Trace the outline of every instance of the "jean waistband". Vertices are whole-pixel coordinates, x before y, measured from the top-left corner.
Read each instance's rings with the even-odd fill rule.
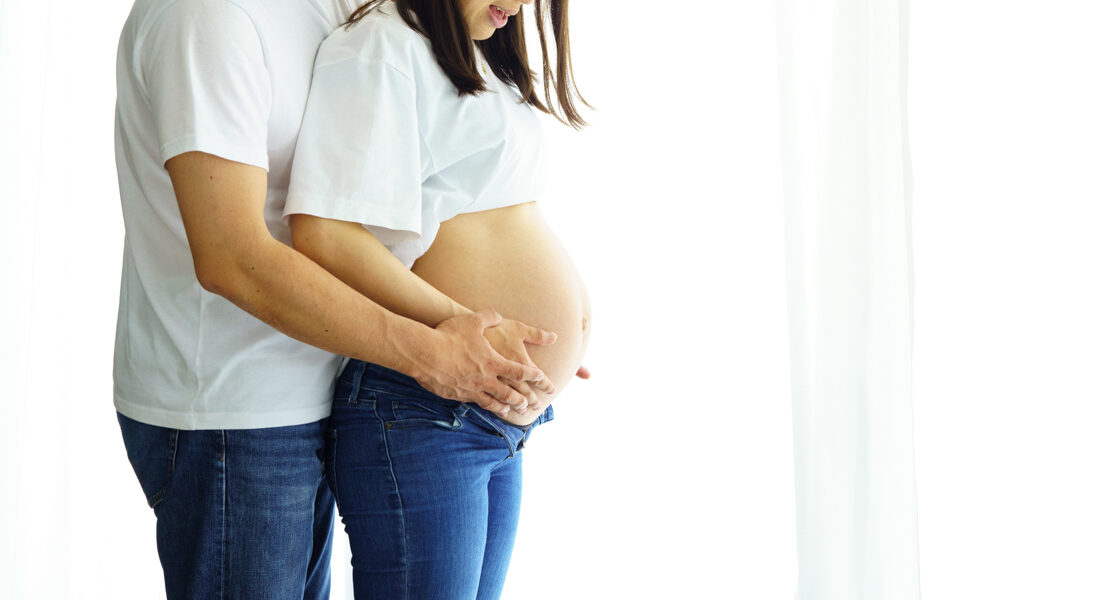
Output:
[[[351,359],[340,376],[349,383],[350,398],[338,398],[338,400],[355,400],[363,389],[385,392],[399,391],[413,398],[454,405],[464,414],[467,410],[477,414],[481,419],[527,431],[536,425],[553,420],[553,406],[547,406],[543,413],[533,422],[527,425],[516,425],[503,420],[497,415],[473,403],[464,403],[439,396],[431,392],[419,384],[415,378],[395,370],[377,364]]]
[[[352,360],[349,364],[348,369],[357,366],[361,371],[360,386],[369,386],[370,382],[378,382],[397,387],[410,394],[427,399],[435,399],[446,400],[423,387],[413,377],[392,369],[373,363]]]

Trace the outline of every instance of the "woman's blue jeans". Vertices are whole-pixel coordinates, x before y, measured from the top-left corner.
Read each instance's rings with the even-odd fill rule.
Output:
[[[351,543],[355,598],[484,600],[500,598],[516,532],[520,505],[522,449],[534,425],[553,419],[551,407],[529,427],[514,426],[477,406],[441,398],[427,391],[411,377],[375,364],[351,360],[338,380],[326,443],[326,474]]]

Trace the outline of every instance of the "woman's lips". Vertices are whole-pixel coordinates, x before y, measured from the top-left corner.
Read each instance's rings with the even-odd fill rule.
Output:
[[[494,5],[490,5],[489,10],[490,17],[497,29],[502,28],[507,24],[508,18],[508,14],[502,9]]]

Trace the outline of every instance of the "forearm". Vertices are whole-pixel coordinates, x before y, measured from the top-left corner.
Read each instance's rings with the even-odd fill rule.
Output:
[[[394,314],[347,286],[308,258],[271,237],[245,247],[232,254],[218,269],[218,275],[205,283],[206,287],[223,296],[244,310],[289,336],[334,353],[375,363],[413,375],[420,366],[416,351],[427,344],[432,333],[428,327]]]
[[[295,248],[312,259],[354,289],[392,312],[432,327],[449,318],[473,312],[424,281],[403,264],[376,238],[360,224],[322,219],[305,215],[294,215],[291,222]]]
[[[196,151],[177,155],[165,162],[178,202],[198,281],[205,289],[221,295],[244,310],[293,338],[335,353],[379,364],[410,375],[435,394],[458,400],[471,401],[501,414],[511,406],[522,409],[528,401],[498,378],[543,383],[545,375],[535,367],[503,359],[486,341],[483,330],[500,322],[500,316],[487,310],[450,319],[433,328],[392,313],[347,285],[313,261],[271,237],[264,216],[268,175],[264,169]],[[545,383],[547,394],[553,387]]]

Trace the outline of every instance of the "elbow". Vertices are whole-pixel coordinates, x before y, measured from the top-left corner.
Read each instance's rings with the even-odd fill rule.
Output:
[[[309,215],[296,214],[291,216],[290,223],[292,248],[319,264],[324,264],[324,260],[329,250],[326,241],[327,237],[323,230],[323,220]]]
[[[236,278],[231,275],[228,269],[208,261],[203,261],[196,258],[194,264],[196,277],[201,287],[207,291],[231,299],[235,288],[232,283]]]
[[[235,244],[221,247],[214,251],[193,253],[193,262],[196,278],[204,290],[222,296],[231,301],[236,302],[255,287],[256,278],[269,269],[262,266],[272,264],[267,249],[280,242],[271,239],[271,244]]]

